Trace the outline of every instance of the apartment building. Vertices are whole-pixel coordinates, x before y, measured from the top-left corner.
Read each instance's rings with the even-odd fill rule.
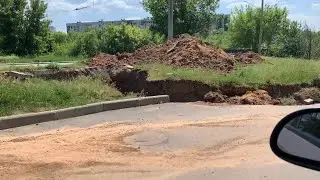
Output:
[[[112,25],[129,24],[137,26],[143,29],[149,29],[152,24],[152,20],[150,19],[144,19],[140,20],[128,20],[110,21],[105,21],[101,20],[97,22],[85,22],[67,23],[66,25],[68,34],[70,32],[78,32],[85,31],[89,29],[96,28],[100,28],[106,25]]]

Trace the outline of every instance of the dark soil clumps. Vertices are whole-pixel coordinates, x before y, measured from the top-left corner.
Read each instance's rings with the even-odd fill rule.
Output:
[[[239,63],[243,65],[251,64],[255,64],[262,63],[263,61],[263,60],[260,55],[254,52],[253,52],[249,51],[251,52],[240,53],[236,53],[234,57],[235,57],[235,60]]]

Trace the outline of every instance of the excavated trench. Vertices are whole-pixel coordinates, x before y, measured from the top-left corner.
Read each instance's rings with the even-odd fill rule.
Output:
[[[122,90],[122,93],[135,92],[144,92],[145,95],[149,96],[166,94],[170,96],[171,101],[176,102],[188,102],[203,101],[204,95],[211,91],[220,91],[224,95],[230,97],[237,96],[241,96],[245,94],[249,91],[254,91],[258,89],[267,91],[270,96],[274,98],[279,98],[292,96],[296,92],[297,92],[303,88],[312,87],[308,84],[294,85],[267,85],[256,88],[251,87],[239,86],[233,86],[227,85],[219,87],[215,86],[211,86],[197,81],[183,80],[161,80],[159,81],[148,81],[144,83],[144,87],[139,89],[127,89],[127,91],[123,91],[122,85],[129,87],[124,84],[117,84],[118,89]]]
[[[311,84],[283,85],[266,85],[254,88],[253,87],[226,85],[218,87],[209,85],[201,82],[188,80],[165,80],[151,81],[147,80],[148,76],[148,72],[143,70],[117,69],[95,68],[84,68],[80,69],[71,69],[53,70],[27,71],[35,77],[60,80],[71,80],[76,77],[83,76],[101,77],[105,79],[107,83],[113,83],[119,91],[125,94],[131,92],[138,93],[142,96],[165,95],[163,94],[169,95],[172,102],[188,102],[203,101],[206,94],[211,91],[218,91],[222,94],[229,97],[240,96],[244,95],[249,91],[254,91],[258,89],[267,91],[272,98],[279,98],[292,96],[296,92],[303,88],[310,87],[320,87],[320,83],[316,80]]]
[[[220,93],[229,97],[245,95],[248,91],[254,91],[258,89],[267,91],[270,96],[275,99],[285,97],[291,96],[303,88],[312,87],[319,87],[319,83],[315,82],[311,84],[281,85],[274,84],[270,85],[266,85],[254,88],[254,87],[239,86],[225,85],[219,87],[212,85],[212,86],[198,81],[184,80],[167,80],[147,81],[147,72],[145,71],[133,70],[135,71],[123,72],[115,76],[110,77],[117,87],[122,93],[127,93],[131,92],[140,93],[146,96],[161,95],[165,94],[170,96],[171,101],[176,102],[188,102],[203,101],[206,94],[211,91],[220,91]]]

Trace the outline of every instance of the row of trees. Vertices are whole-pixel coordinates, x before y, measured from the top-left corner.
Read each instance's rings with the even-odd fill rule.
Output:
[[[93,56],[100,52],[112,54],[120,53],[125,52],[132,52],[141,47],[150,44],[158,44],[163,43],[164,37],[157,33],[152,33],[152,31],[145,29],[141,29],[137,26],[127,25],[124,24],[119,26],[113,25],[107,26],[100,29],[94,29],[84,32],[78,32],[66,34],[62,32],[51,33],[53,53],[60,56]]]
[[[217,21],[215,11],[218,6],[219,0],[183,0],[179,1],[175,1],[174,8],[174,31],[175,35],[184,33],[188,33],[193,35],[197,35],[215,44],[227,49],[250,49],[257,52],[258,48],[260,25],[260,8],[247,5],[239,8],[235,8],[231,16],[231,20],[228,26],[228,31],[220,30],[211,31],[213,24]],[[319,33],[312,32],[309,27],[301,24],[288,18],[288,9],[279,7],[276,5],[266,5],[264,10],[263,35],[263,53],[272,56],[288,57],[288,56],[308,58],[319,58],[319,52],[320,46],[318,43],[320,39]],[[163,34],[167,34],[168,5],[167,0],[142,0],[144,8],[152,15],[154,24],[151,28],[154,32],[159,32]]]
[[[263,33],[263,48],[266,55],[286,57],[289,56],[300,57],[304,57],[306,58],[311,56],[310,52],[312,33],[308,26],[303,26],[297,22],[293,21],[288,18],[288,10],[285,8],[281,8],[276,5],[267,5],[264,12]],[[256,51],[258,50],[258,44],[260,25],[260,8],[256,8],[251,6],[245,6],[247,7],[236,8],[232,14],[231,21],[229,25],[230,45],[231,48],[244,48]]]
[[[208,35],[212,25],[216,18],[215,13],[216,9],[218,6],[219,0],[174,0],[174,35],[183,34],[183,33]],[[152,31],[161,33],[166,36],[168,27],[168,0],[142,0],[142,4],[145,10],[149,12],[152,16],[153,22],[154,22],[151,28]]]
[[[45,12],[46,14],[47,5],[44,0],[0,0],[0,54],[14,54],[20,56],[30,56],[49,53],[53,53],[57,55],[66,56],[91,56],[95,55],[99,52],[114,54],[118,52],[132,52],[139,47],[153,43],[157,44],[163,42],[164,37],[149,30],[144,30],[137,27],[128,25],[114,26],[110,26],[99,29],[94,29],[84,32],[65,34],[67,33],[58,32],[54,33],[49,30],[50,21],[46,18]]]

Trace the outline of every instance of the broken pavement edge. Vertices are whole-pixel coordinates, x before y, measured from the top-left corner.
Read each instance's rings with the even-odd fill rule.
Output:
[[[64,119],[92,114],[107,111],[127,108],[143,106],[155,104],[167,103],[171,101],[168,95],[160,95],[158,96],[143,97],[137,98],[127,99],[111,101],[104,102],[74,107],[63,109],[42,112],[36,113],[32,113],[17,115],[10,116],[0,117],[0,130],[35,124],[44,122],[53,121]]]

